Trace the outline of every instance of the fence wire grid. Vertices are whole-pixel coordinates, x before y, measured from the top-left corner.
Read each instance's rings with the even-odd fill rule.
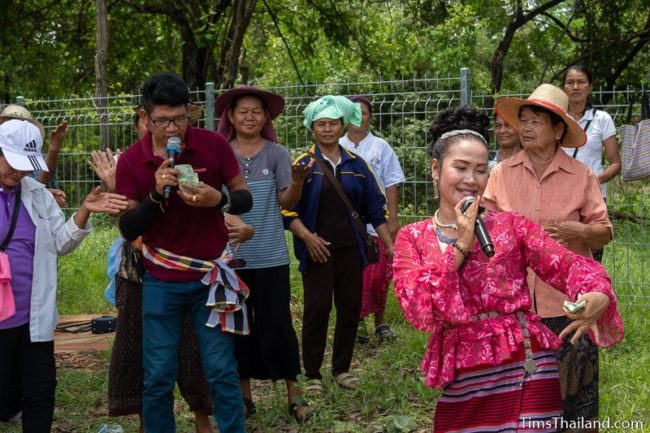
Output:
[[[493,96],[485,94],[471,95],[471,77],[464,67],[458,77],[409,79],[344,83],[325,83],[309,85],[287,85],[268,89],[285,97],[285,111],[273,122],[280,142],[296,155],[312,144],[311,132],[302,125],[304,108],[317,97],[328,94],[369,96],[373,103],[373,132],[384,138],[394,147],[408,180],[401,187],[400,216],[407,222],[431,216],[434,210],[431,195],[430,158],[426,153],[430,124],[437,113],[446,108],[467,103],[486,110],[492,115]],[[45,127],[47,136],[54,127],[65,119],[69,121],[67,136],[58,160],[57,175],[58,187],[67,193],[69,206],[68,213],[78,206],[89,191],[99,183],[89,164],[90,152],[107,146],[113,150],[125,148],[137,140],[134,130],[135,107],[140,104],[140,95],[115,95],[102,98],[88,97],[24,101],[19,99]],[[615,228],[615,239],[605,247],[605,264],[621,297],[621,304],[630,307],[650,305],[648,248],[650,244],[649,225],[650,185],[647,181],[624,183],[617,178],[609,182],[608,205]],[[608,112],[618,126],[636,118],[640,113],[640,88],[624,88],[608,91],[596,90],[591,93],[596,107]],[[211,83],[206,83],[205,90],[191,90],[191,100],[203,106],[203,115],[197,126],[214,129],[218,122],[214,115],[213,104],[219,93]],[[528,96],[527,92],[512,92],[501,96]],[[107,249],[113,239],[106,239]],[[496,147],[493,138],[489,146]]]

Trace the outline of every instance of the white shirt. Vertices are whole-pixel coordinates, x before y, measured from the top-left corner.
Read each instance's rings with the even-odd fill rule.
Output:
[[[339,143],[344,147],[359,155],[367,162],[378,181],[384,195],[386,188],[405,182],[405,177],[397,156],[389,143],[369,132],[360,142],[358,146],[348,139],[347,134],[339,139]],[[367,228],[369,233],[374,236],[378,235],[372,226],[368,224]]]
[[[39,182],[29,177],[24,177],[21,182],[22,187],[21,200],[36,228],[32,288],[29,326],[31,342],[42,342],[53,341],[55,328],[58,321],[58,314],[56,304],[57,282],[57,256],[66,254],[77,248],[85,237],[93,229],[89,221],[85,229],[78,228],[74,221],[74,214],[66,223],[62,211],[56,203],[51,193]]]
[[[586,131],[587,139],[586,144],[578,149],[576,159],[589,167],[598,176],[603,173],[604,169],[602,162],[603,156],[603,142],[607,139],[616,135],[616,127],[610,115],[606,112],[602,110],[596,110],[595,113],[593,108],[589,108],[585,112],[583,116],[578,122],[579,126],[584,129],[588,122],[591,121]],[[573,156],[576,148],[562,148],[569,156]],[[607,188],[605,184],[601,184],[601,190],[604,198],[606,196]]]

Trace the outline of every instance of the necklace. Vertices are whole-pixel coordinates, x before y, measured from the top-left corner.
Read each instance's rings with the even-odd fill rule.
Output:
[[[439,208],[434,214],[434,220],[436,224],[437,227],[444,228],[452,229],[453,230],[457,230],[457,226],[455,223],[445,224],[441,223],[438,218]]]
[[[259,153],[263,144],[266,140],[261,136],[253,142],[242,144],[237,137],[234,138],[233,143],[237,155],[249,161]]]
[[[451,244],[455,244],[457,239],[453,238],[450,238],[446,236],[441,232],[440,227],[436,225],[434,230],[440,242],[450,245]]]
[[[154,156],[159,156],[160,158],[160,154],[158,153],[158,149],[153,140],[153,137],[152,139],[152,151]],[[161,158],[165,159],[164,157]]]

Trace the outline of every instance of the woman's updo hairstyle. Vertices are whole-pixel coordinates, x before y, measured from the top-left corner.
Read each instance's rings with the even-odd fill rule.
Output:
[[[487,149],[488,143],[490,119],[486,113],[469,106],[460,106],[443,110],[439,112],[433,121],[430,130],[432,136],[432,140],[427,147],[427,152],[441,164],[445,156],[453,144],[462,140],[471,139],[477,139],[483,143]],[[446,134],[457,130],[458,134]]]

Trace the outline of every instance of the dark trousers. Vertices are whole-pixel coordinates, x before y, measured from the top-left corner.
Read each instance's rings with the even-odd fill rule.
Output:
[[[22,400],[20,404],[22,411],[23,433],[49,433],[52,425],[55,398],[56,378],[56,371],[54,355],[54,342],[31,342],[28,324],[15,328],[0,330],[0,385],[0,407],[5,408],[9,402],[15,402],[19,397],[10,393],[13,375],[19,375],[22,382]]]
[[[235,337],[235,354],[238,364],[239,378],[247,379],[295,380],[300,371],[300,363],[298,341],[292,322],[290,307],[290,274],[289,265],[257,269],[243,269],[236,272],[250,289],[250,294],[246,302],[251,329],[251,334],[247,336],[239,335]]]
[[[326,263],[318,263],[310,262],[307,271],[303,274],[304,302],[302,343],[303,361],[306,377],[310,379],[321,379],[320,369],[323,360],[327,336],[328,323],[333,297],[336,310],[336,321],[333,345],[332,366],[332,374],[336,375],[348,371],[351,363],[356,336],[361,305],[362,283],[362,262],[357,247],[334,249]]]

